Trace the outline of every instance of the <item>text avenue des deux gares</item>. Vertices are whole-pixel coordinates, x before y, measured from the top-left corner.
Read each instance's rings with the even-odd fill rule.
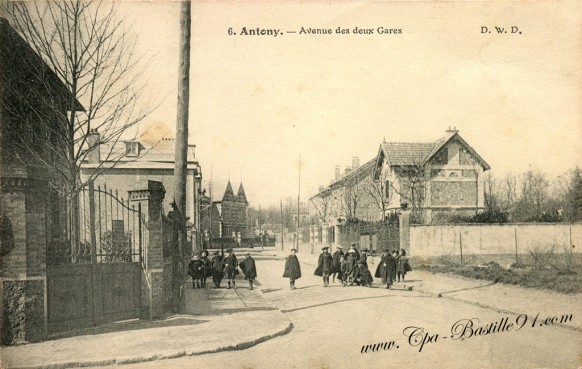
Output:
[[[398,28],[386,26],[370,27],[347,27],[325,28],[302,27],[292,30],[283,30],[275,28],[245,27],[247,26],[238,28],[231,27],[227,29],[228,36],[258,36],[279,37],[285,34],[304,35],[398,35],[403,33],[402,28]]]
[[[477,318],[465,319],[458,320],[451,325],[450,333],[441,334],[429,331],[423,327],[413,326],[409,326],[403,329],[404,340],[404,347],[414,347],[420,352],[430,346],[447,340],[456,341],[462,341],[466,339],[474,339],[480,337],[499,334],[513,334],[522,330],[541,329],[540,327],[564,324],[570,323],[573,319],[573,314],[567,314],[541,317],[539,313],[534,316],[529,316],[525,314],[521,314],[515,317],[505,316],[495,321],[488,322],[484,322]],[[361,354],[365,354],[377,352],[393,350],[401,348],[397,340],[387,340],[382,342],[363,345],[361,348]]]
[[[280,37],[286,34],[311,36],[320,35],[400,35],[404,33],[403,29],[389,26],[367,27],[349,27],[323,28],[301,27],[294,30],[284,30],[276,28],[249,27],[244,26],[239,28],[231,27],[227,29],[228,36],[255,36]],[[493,34],[508,35],[521,35],[523,31],[517,26],[480,26],[479,33],[483,35]]]

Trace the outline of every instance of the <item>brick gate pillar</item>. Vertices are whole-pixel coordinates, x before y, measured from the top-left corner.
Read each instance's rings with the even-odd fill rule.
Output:
[[[46,280],[46,254],[47,240],[50,236],[47,232],[47,214],[46,193],[49,185],[44,181],[19,177],[0,177],[0,215],[9,226],[2,227],[2,239],[4,255],[0,257],[0,332],[2,332],[2,343],[6,345],[39,341],[47,337]],[[7,239],[13,240],[10,247],[6,248]]]
[[[148,190],[143,190],[129,191],[129,199],[132,204],[141,204],[142,213],[147,221],[147,241],[143,245],[143,266],[144,266],[142,278],[142,319],[151,319],[162,316],[164,312],[165,297],[164,292],[163,236],[163,201],[165,194],[165,190],[161,182],[153,181],[148,181]]]

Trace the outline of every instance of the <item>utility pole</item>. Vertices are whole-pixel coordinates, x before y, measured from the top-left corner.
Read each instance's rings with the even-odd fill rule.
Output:
[[[299,249],[299,234],[300,214],[300,203],[301,173],[301,155],[300,153],[299,160],[299,165],[298,186],[297,207],[297,215],[296,236],[296,243],[297,241],[296,248],[298,253]]]
[[[282,200],[280,200],[280,204],[281,222],[281,250],[285,249],[284,248],[284,228],[283,215],[283,211]]]
[[[211,166],[211,170],[209,187],[210,205],[210,209],[209,207],[210,213],[209,242],[210,248],[214,247],[213,246],[212,239],[213,236],[212,233],[213,225],[212,221],[213,205],[212,184],[212,177],[213,173],[212,168],[212,164]]]
[[[261,204],[259,203],[258,215],[259,231],[259,235],[261,239],[261,251],[265,250],[264,249],[264,243],[265,241],[263,235],[262,227],[261,212]]]
[[[174,256],[178,258],[174,265],[183,266],[176,271],[174,280],[175,296],[175,307],[180,308],[184,299],[183,288],[186,261],[185,254],[187,242],[186,221],[186,180],[188,133],[189,102],[190,45],[191,31],[191,1],[181,1],[180,28],[180,39],[178,93],[175,150],[174,187],[174,199],[176,206],[178,226],[178,254]]]

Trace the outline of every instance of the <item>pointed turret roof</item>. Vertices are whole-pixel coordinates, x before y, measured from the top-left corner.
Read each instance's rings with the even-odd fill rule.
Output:
[[[222,201],[236,201],[236,200],[232,187],[230,180],[229,180],[227,184],[227,186],[223,196]]]
[[[241,183],[238,190],[237,196],[240,203],[245,203],[243,204],[248,205],[248,203],[245,192],[243,186],[242,181]]]

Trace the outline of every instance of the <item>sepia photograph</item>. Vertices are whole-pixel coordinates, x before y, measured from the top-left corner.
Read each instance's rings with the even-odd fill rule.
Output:
[[[473,368],[582,369],[582,3],[577,1],[423,1],[93,0],[0,0],[0,368],[55,369],[90,367],[106,369],[205,368],[265,369],[270,368]]]

